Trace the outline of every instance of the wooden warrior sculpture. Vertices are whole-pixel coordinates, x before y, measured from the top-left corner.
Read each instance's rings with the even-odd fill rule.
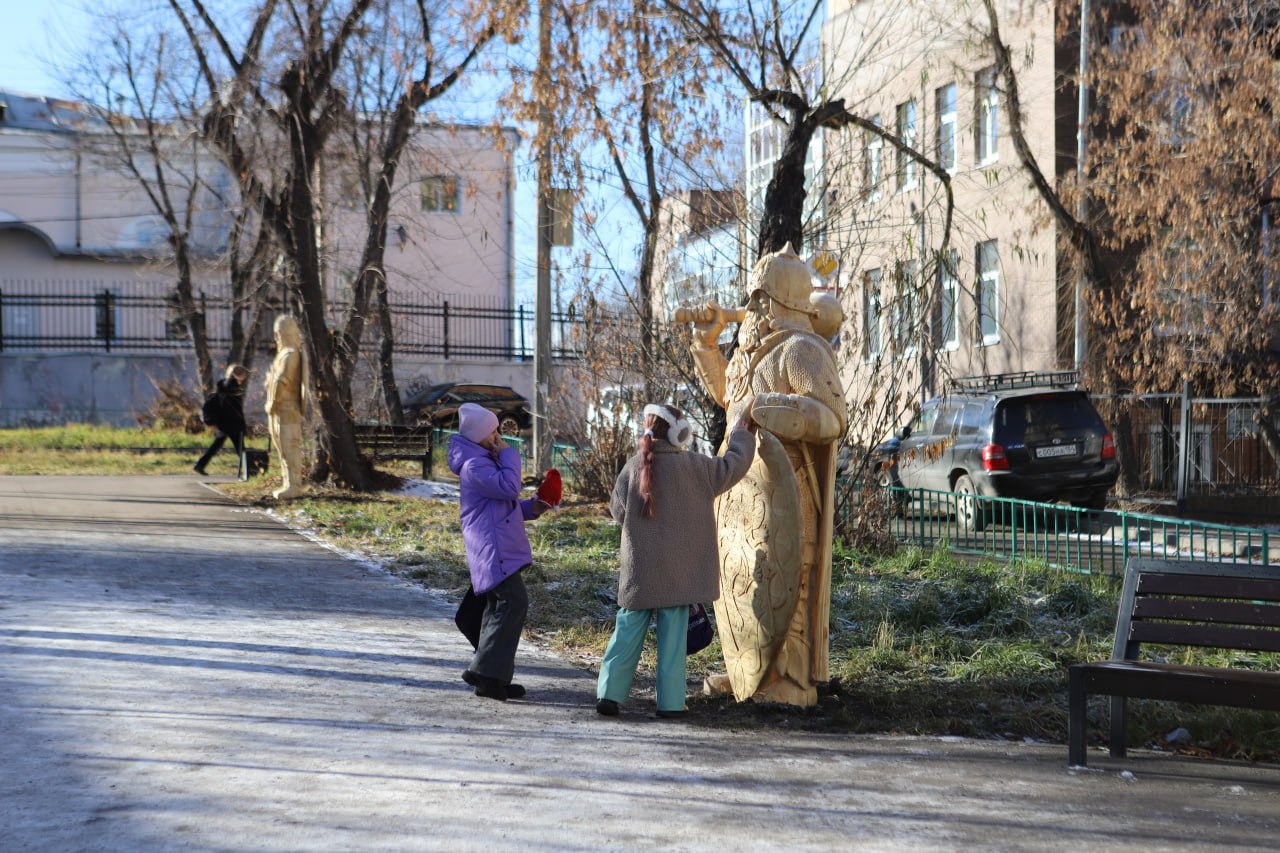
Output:
[[[745,479],[716,500],[722,595],[714,605],[728,674],[707,679],[712,691],[732,691],[736,698],[809,706],[817,703],[817,684],[829,681],[829,610],[836,443],[846,427],[846,410],[834,352],[823,335],[831,334],[830,300],[813,299],[809,269],[790,246],[761,258],[750,275],[750,301],[744,310],[724,309],[714,304],[678,311],[676,321],[694,321],[693,357],[708,393],[727,410],[727,422],[734,423],[746,405],[760,429],[757,454]],[[727,362],[716,341],[730,319],[741,321],[736,352]]]
[[[279,458],[282,475],[282,487],[272,493],[276,499],[288,499],[304,494],[302,463],[302,428],[307,386],[306,364],[301,335],[297,321],[290,316],[280,315],[273,324],[277,353],[265,379],[267,413],[269,433]]]

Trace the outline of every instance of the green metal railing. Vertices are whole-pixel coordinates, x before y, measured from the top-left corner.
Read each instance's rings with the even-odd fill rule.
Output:
[[[1273,548],[1276,531],[1125,512],[1095,511],[1054,504],[896,487],[888,490],[893,512],[890,528],[900,542],[925,547],[943,546],[959,552],[987,555],[1005,559],[1040,560],[1053,567],[1082,572],[1122,575],[1128,556],[1158,557],[1163,559],[1280,564],[1280,552]]]
[[[576,457],[577,446],[565,444],[552,444],[550,467],[555,467],[564,470],[571,467]],[[533,472],[532,442],[516,436],[504,436],[505,441],[520,452],[524,472],[529,475],[536,474],[540,476],[542,472]],[[432,438],[438,462],[443,463],[451,437],[457,434],[457,430],[435,429]]]

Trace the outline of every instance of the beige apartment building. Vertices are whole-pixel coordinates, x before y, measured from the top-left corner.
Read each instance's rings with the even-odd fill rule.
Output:
[[[1074,321],[1048,212],[1033,189],[1012,145],[991,51],[984,41],[988,18],[981,2],[934,0],[905,4],[890,0],[830,0],[823,35],[827,85],[831,95],[937,161],[949,173],[955,203],[949,235],[944,235],[945,195],[942,181],[868,131],[848,130],[827,136],[824,167],[827,181],[826,231],[829,248],[840,258],[839,287],[847,318],[841,353],[850,401],[859,402],[867,394],[896,396],[887,407],[892,423],[900,423],[920,398],[940,391],[947,377],[1056,368]],[[997,0],[1002,35],[1015,57],[1029,145],[1051,180],[1061,149],[1074,153],[1074,103],[1061,101],[1056,89],[1055,7],[1044,0]],[[932,262],[945,239],[951,265]]]

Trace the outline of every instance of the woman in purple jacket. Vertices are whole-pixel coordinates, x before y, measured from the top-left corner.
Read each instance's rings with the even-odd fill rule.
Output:
[[[459,409],[459,433],[450,440],[447,464],[460,480],[460,507],[461,525],[474,595],[483,601],[484,607],[475,654],[462,679],[474,687],[475,695],[501,701],[526,695],[523,686],[512,683],[514,660],[528,609],[527,591],[520,572],[532,563],[531,548],[523,522],[541,515],[548,506],[536,498],[521,500],[521,461],[519,452],[506,444],[499,431],[497,416],[477,404],[465,403]]]

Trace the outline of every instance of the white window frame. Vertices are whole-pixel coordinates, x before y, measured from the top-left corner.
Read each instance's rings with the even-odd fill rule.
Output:
[[[952,271],[957,268],[957,256],[952,251],[950,268],[945,264],[941,265],[939,270],[940,282],[939,321],[939,352],[950,352],[958,350],[960,341],[958,315],[960,290],[958,274]]]
[[[935,141],[939,165],[948,172],[954,172],[958,162],[957,129],[957,88],[955,82],[936,88],[935,93],[935,104],[937,120]],[[949,150],[949,159],[943,155],[945,150]],[[944,148],[944,141],[950,145]]]
[[[978,344],[984,347],[1000,343],[999,321],[1000,317],[1000,267],[997,240],[990,240],[977,244],[975,255],[975,266],[977,278],[976,293],[978,306],[977,315]]]
[[[998,161],[999,119],[999,95],[996,83],[996,70],[993,66],[977,73],[975,89],[975,151],[976,165],[980,167],[989,165]]]
[[[913,98],[895,107],[895,132],[898,139],[904,145],[915,148],[917,144],[919,110],[917,101]],[[917,162],[905,152],[896,148],[896,179],[898,192],[908,192],[916,188]]]
[[[422,212],[445,213],[457,214],[461,212],[461,182],[457,175],[443,174],[425,175],[421,179],[420,203]]]
[[[917,292],[916,281],[918,273],[918,263],[912,260],[903,263],[899,268],[897,297],[893,312],[893,337],[895,349],[899,357],[909,357],[917,352],[917,337],[915,328],[917,320]]]
[[[867,129],[864,153],[864,181],[863,194],[868,200],[875,201],[880,198],[880,190],[883,180],[883,157],[884,139],[879,135]],[[877,117],[873,117],[871,122],[879,128],[881,120]]]
[[[866,360],[871,361],[881,356],[883,352],[882,320],[883,312],[883,277],[882,270],[878,268],[869,270],[864,273],[862,282],[864,354]]]

